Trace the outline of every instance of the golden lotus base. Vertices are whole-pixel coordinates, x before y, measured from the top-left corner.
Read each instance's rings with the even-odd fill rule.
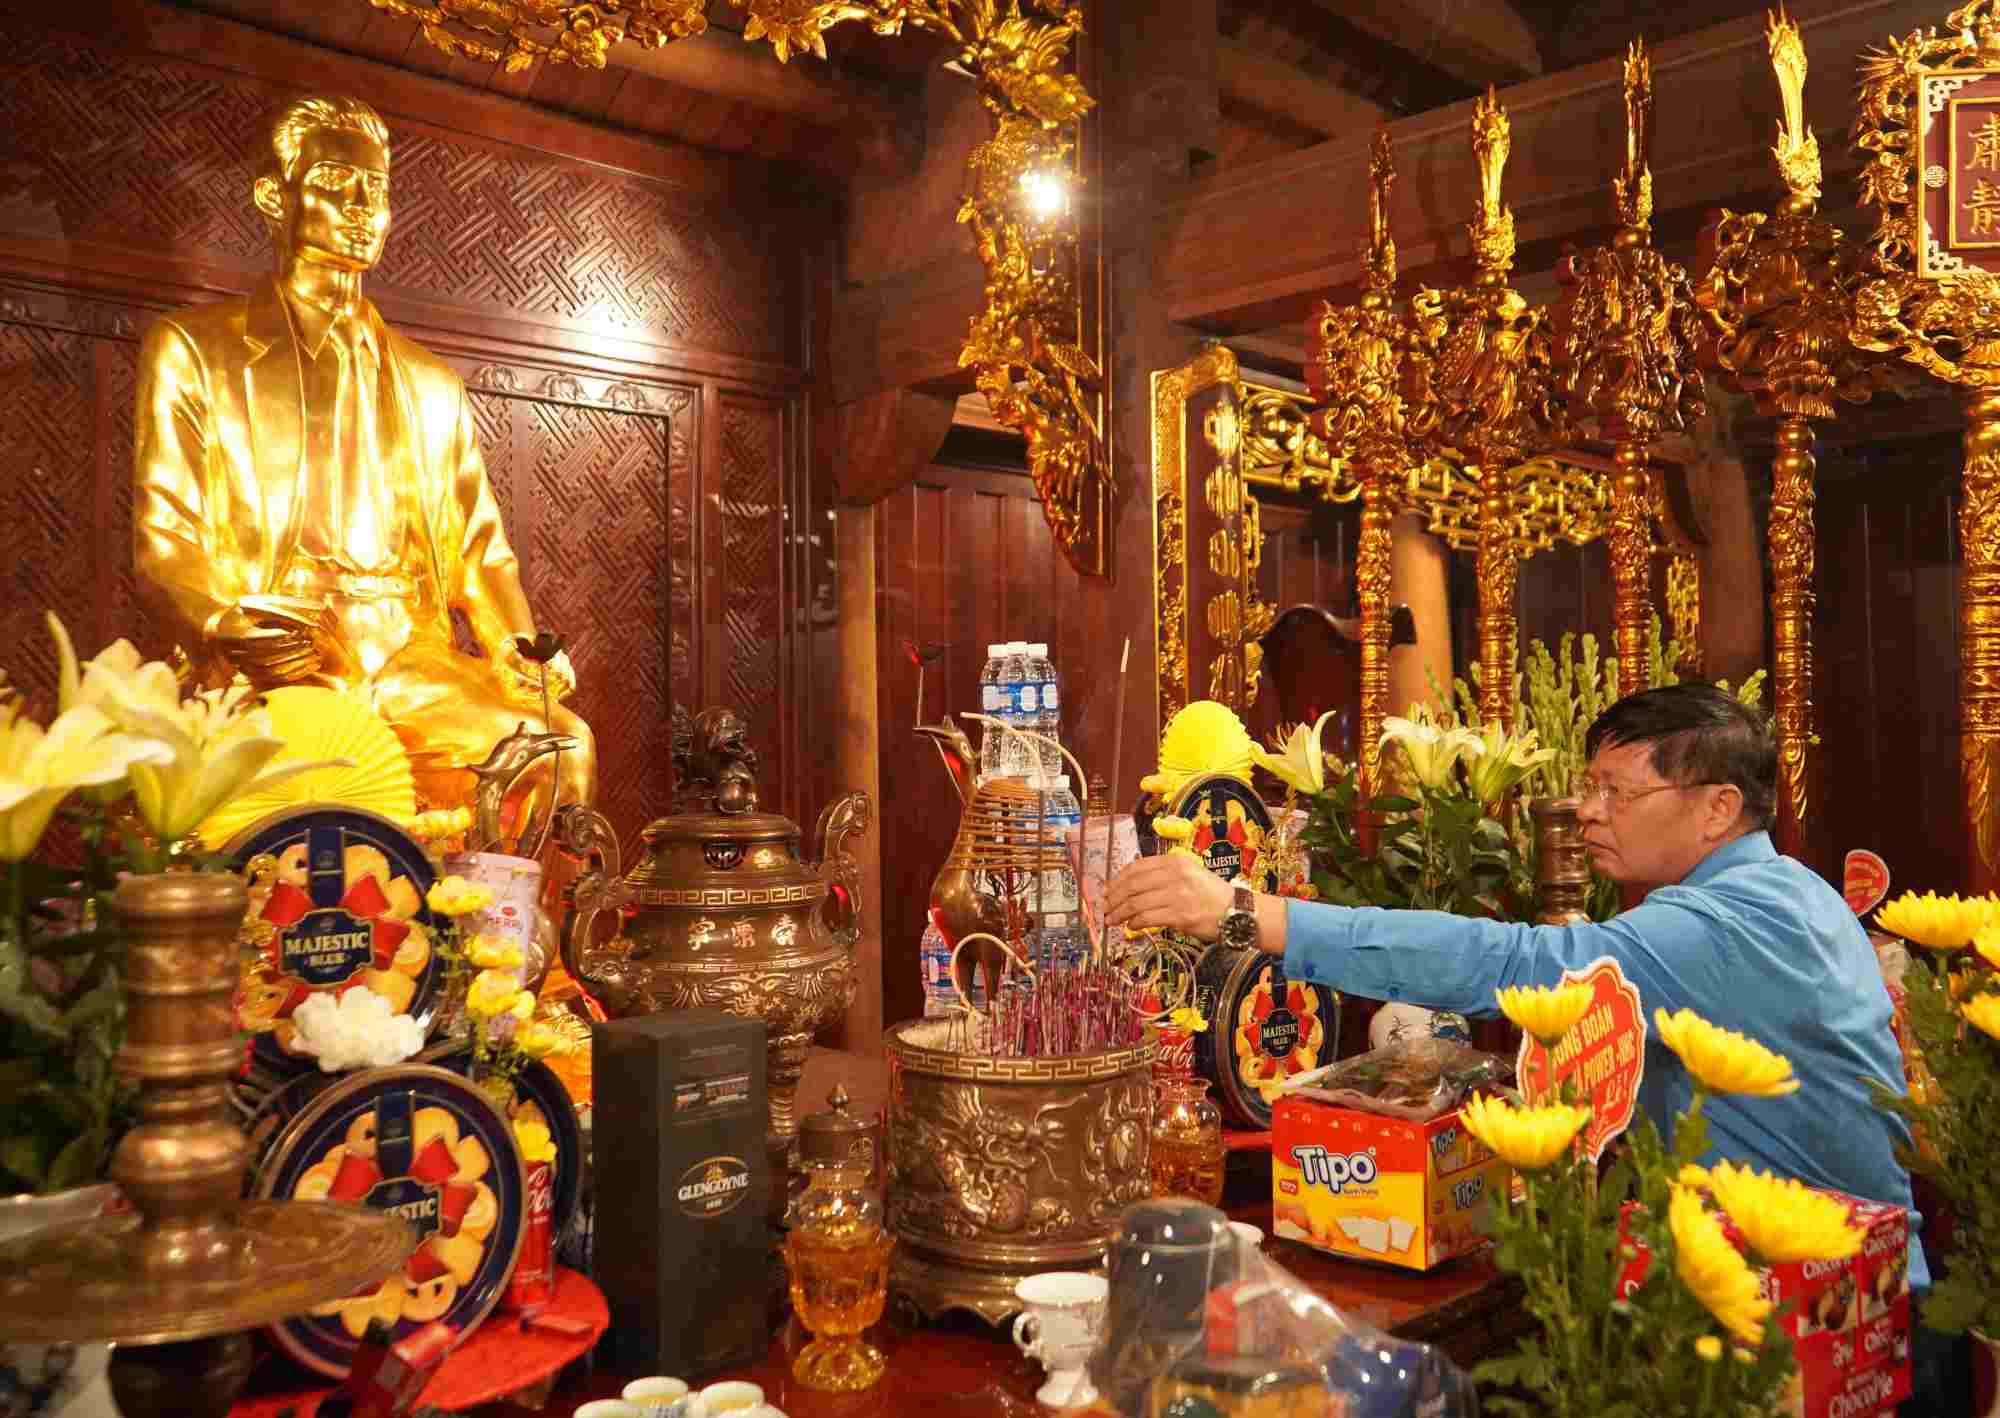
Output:
[[[1014,1292],[1017,1284],[1028,1276],[1058,1269],[1105,1275],[1105,1266],[1053,1261],[1003,1271],[972,1267],[916,1252],[907,1243],[899,1245],[892,1261],[889,1284],[892,1298],[904,1311],[931,1322],[955,1311],[973,1314],[988,1324],[998,1326],[1023,1309]]]
[[[38,1233],[0,1247],[0,1340],[16,1342],[108,1342],[124,1345],[166,1344],[253,1329],[380,1282],[414,1252],[418,1237],[399,1217],[355,1206],[328,1202],[245,1201],[224,1212],[226,1223],[203,1238],[208,1253],[171,1266],[142,1267],[138,1257],[143,1224],[136,1214],[119,1215],[72,1230]]]

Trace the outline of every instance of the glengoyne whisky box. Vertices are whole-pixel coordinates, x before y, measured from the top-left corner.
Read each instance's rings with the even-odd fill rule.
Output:
[[[609,1303],[611,1360],[621,1368],[693,1378],[765,1359],[769,1343],[766,1282],[770,1238],[766,1204],[773,1181],[766,1149],[766,1032],[763,1023],[712,1010],[689,1009],[595,1025],[593,1033],[595,1119],[592,1134],[595,1209],[594,1271]]]

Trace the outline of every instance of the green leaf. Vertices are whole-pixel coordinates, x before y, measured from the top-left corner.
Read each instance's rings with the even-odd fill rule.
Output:
[[[46,1171],[40,1148],[32,1136],[17,1133],[0,1140],[0,1167],[25,1182],[30,1190],[41,1191]]]
[[[1421,805],[1418,801],[1402,796],[1379,796],[1368,803],[1368,810],[1375,813],[1406,813],[1416,811]]]
[[[1948,1334],[1964,1333],[1978,1322],[1986,1300],[1983,1288],[1959,1273],[1959,1267],[1949,1267],[1945,1276],[1936,1281],[1924,1306],[1924,1322],[1929,1327]]]
[[[48,1169],[42,1189],[52,1192],[89,1184],[97,1180],[102,1166],[106,1135],[102,1128],[93,1128],[74,1137],[64,1146]]]

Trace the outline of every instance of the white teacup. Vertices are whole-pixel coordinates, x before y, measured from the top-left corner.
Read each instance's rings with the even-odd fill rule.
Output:
[[[1078,1272],[1049,1272],[1022,1279],[1015,1288],[1015,1294],[1025,1307],[1013,1325],[1013,1341],[1025,1354],[1042,1362],[1049,1377],[1036,1396],[1039,1402],[1053,1408],[1082,1407],[1098,1398],[1084,1366],[1101,1338],[1109,1282],[1102,1276]]]
[[[652,1415],[662,1414],[678,1405],[685,1408],[684,1400],[689,1396],[689,1386],[678,1378],[655,1376],[636,1380],[626,1385],[621,1394],[623,1401],[630,1403]]]
[[[638,1405],[619,1399],[589,1401],[575,1409],[572,1418],[643,1418],[644,1411]]]
[[[690,1403],[689,1418],[717,1418],[721,1415],[754,1408],[764,1403],[765,1397],[762,1388],[755,1384],[743,1381],[727,1381],[708,1385]]]

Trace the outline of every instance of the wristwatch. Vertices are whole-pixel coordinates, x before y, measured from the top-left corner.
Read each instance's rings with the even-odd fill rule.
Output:
[[[1231,904],[1221,918],[1218,933],[1219,944],[1238,949],[1255,949],[1258,939],[1258,924],[1256,915],[1254,894],[1245,886],[1236,885]]]

